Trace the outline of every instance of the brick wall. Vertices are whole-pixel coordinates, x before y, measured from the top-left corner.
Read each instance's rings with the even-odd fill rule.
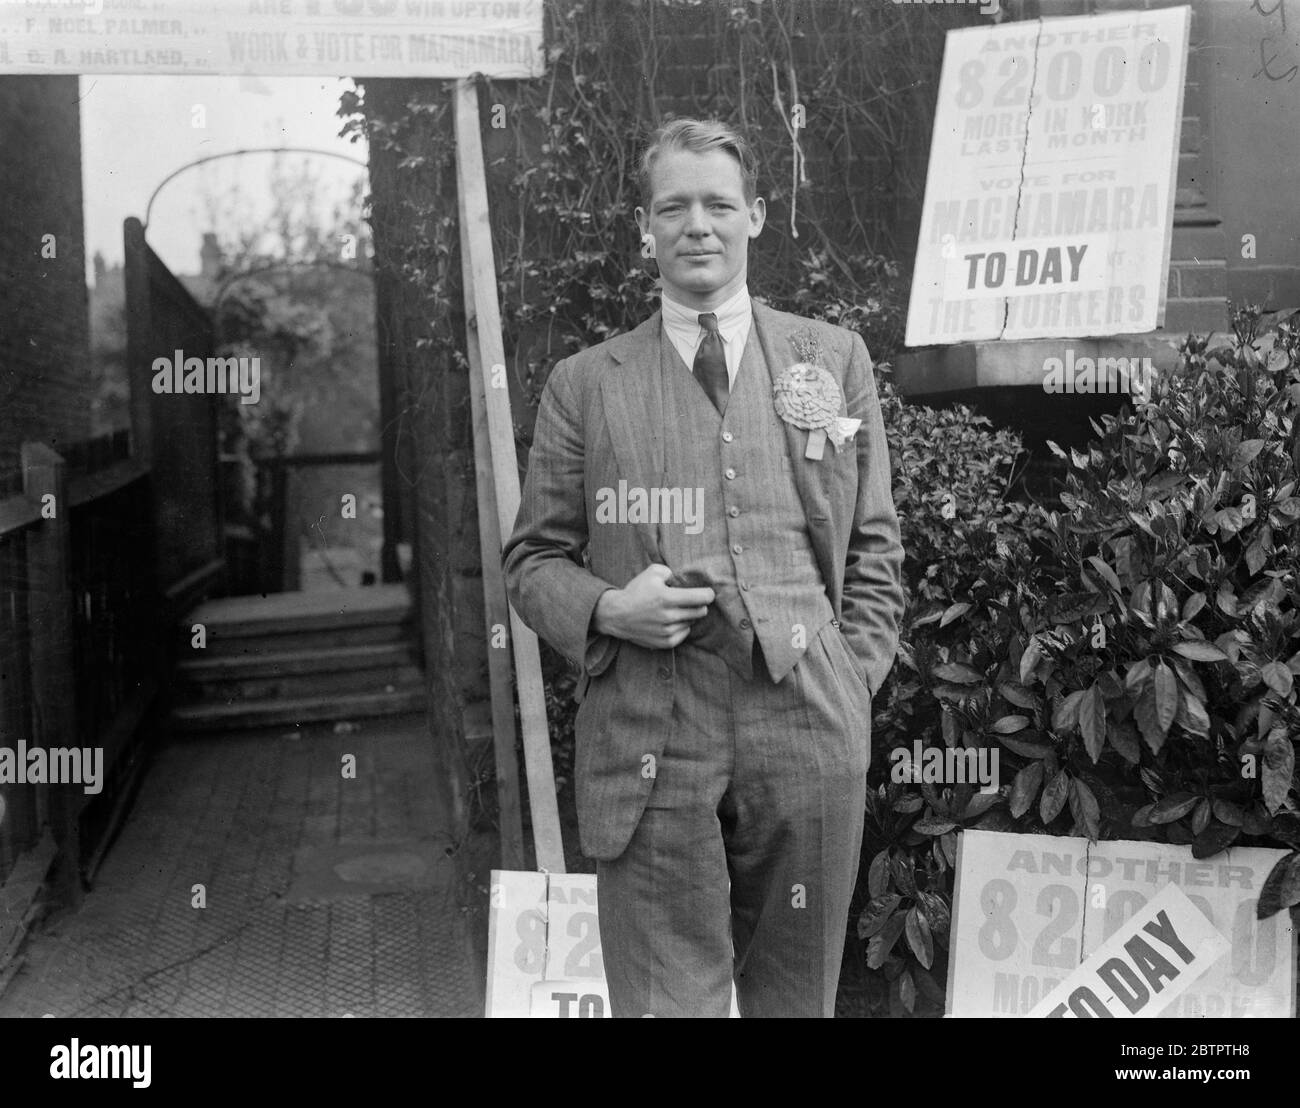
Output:
[[[0,78],[0,266],[0,482],[16,473],[21,442],[40,439],[57,451],[90,436],[89,326],[85,270],[78,85],[76,76],[4,76]],[[42,240],[52,234],[55,257],[42,258]]]

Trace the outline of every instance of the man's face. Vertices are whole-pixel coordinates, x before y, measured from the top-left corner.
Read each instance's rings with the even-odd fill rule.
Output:
[[[735,158],[721,149],[702,153],[670,149],[656,160],[652,174],[652,198],[649,211],[639,206],[635,213],[641,232],[654,235],[656,256],[665,292],[674,300],[698,311],[709,311],[727,301],[747,280],[747,249],[749,240],[760,233],[765,217],[765,201],[757,197],[752,205],[746,205],[741,167]]]

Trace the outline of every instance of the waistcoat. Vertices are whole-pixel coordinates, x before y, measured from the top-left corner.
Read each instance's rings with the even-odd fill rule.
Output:
[[[661,368],[666,422],[664,487],[673,503],[680,488],[683,504],[696,507],[693,519],[659,521],[659,548],[676,576],[669,584],[687,587],[711,586],[717,596],[707,615],[694,623],[688,641],[719,654],[735,672],[752,679],[756,638],[769,675],[775,683],[788,673],[833,612],[810,540],[804,509],[794,481],[784,432],[772,403],[772,385],[756,326],[752,326],[725,412],[720,415],[666,336],[661,343]]]

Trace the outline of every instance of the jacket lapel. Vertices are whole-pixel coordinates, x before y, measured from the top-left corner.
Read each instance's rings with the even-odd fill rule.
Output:
[[[660,312],[656,312],[635,329],[610,341],[606,350],[612,363],[601,375],[600,390],[619,476],[630,487],[650,488],[659,485],[665,468],[664,425],[664,403],[660,362],[662,329]],[[634,524],[640,543],[651,561],[661,561],[655,527],[647,523]]]
[[[821,461],[810,461],[804,457],[809,432],[779,419],[784,433],[792,474],[803,509],[818,566],[831,593],[831,602],[839,611],[838,583],[840,579],[834,563],[835,527],[828,484],[832,470],[831,445]],[[758,333],[771,384],[775,385],[782,373],[798,360],[789,338],[806,322],[753,301],[753,325]]]

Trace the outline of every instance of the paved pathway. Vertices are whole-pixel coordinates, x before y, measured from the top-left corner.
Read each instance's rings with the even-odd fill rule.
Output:
[[[331,725],[172,741],[157,751],[128,820],[79,910],[49,918],[27,942],[24,962],[0,998],[0,1016],[464,1016],[482,1015],[483,972],[471,953],[467,917],[460,912],[446,826],[430,782],[434,771],[422,715],[360,722],[357,732],[335,734]],[[343,755],[356,756],[356,779],[343,778]],[[195,907],[199,884],[206,907]]]

